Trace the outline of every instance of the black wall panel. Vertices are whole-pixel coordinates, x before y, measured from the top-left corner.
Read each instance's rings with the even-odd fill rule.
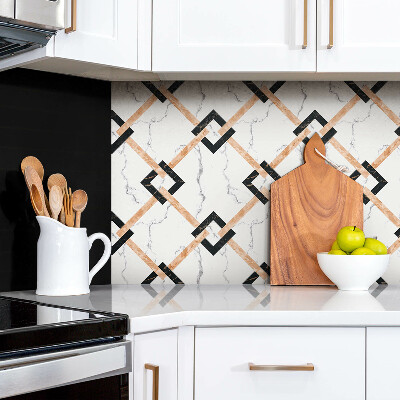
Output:
[[[111,188],[110,131],[110,83],[86,79],[20,69],[0,72],[0,291],[36,289],[36,242],[39,235],[39,228],[29,200],[29,195],[20,168],[20,162],[26,155],[35,155],[44,164],[46,182],[49,175],[59,172],[65,175],[72,190],[82,188],[88,193],[89,200],[87,208],[82,215],[82,226],[86,226],[89,235],[96,232],[110,233]],[[97,274],[92,283],[97,284],[110,283],[110,262]],[[91,267],[99,259],[103,251],[103,244],[96,240],[90,253],[90,263]]]

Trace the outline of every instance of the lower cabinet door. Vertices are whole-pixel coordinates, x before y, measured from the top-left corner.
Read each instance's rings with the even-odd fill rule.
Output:
[[[399,385],[399,373],[398,362],[400,358],[400,328],[394,327],[377,327],[375,328],[367,328],[367,351],[366,355],[367,365],[367,393],[366,400],[400,400]]]
[[[195,336],[195,400],[208,400],[212,399],[225,400],[263,399],[280,400],[365,400],[365,328],[343,328],[273,327],[269,328],[245,327],[233,327],[231,328],[197,328]]]
[[[177,342],[178,336],[177,329],[149,333],[134,335],[133,368],[133,400],[177,400]]]

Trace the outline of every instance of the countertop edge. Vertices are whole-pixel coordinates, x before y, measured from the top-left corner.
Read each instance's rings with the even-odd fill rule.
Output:
[[[134,334],[177,328],[184,326],[207,327],[217,327],[250,326],[259,327],[266,326],[305,326],[334,327],[338,326],[343,327],[400,327],[400,311],[319,311],[270,311],[266,312],[241,310],[239,311],[184,311],[145,316],[130,317],[130,332]]]

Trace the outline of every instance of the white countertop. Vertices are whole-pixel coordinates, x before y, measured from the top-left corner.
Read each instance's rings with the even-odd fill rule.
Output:
[[[107,285],[105,286],[92,286],[90,295],[63,297],[55,297],[37,296],[34,291],[10,292],[0,294],[12,297],[26,299],[46,303],[102,311],[111,311],[129,315],[131,332],[136,333],[188,325],[203,326],[400,326],[400,285],[374,285],[369,292],[353,292],[339,291],[333,287],[303,287],[299,286],[283,287],[272,287],[268,285],[233,285],[227,286],[215,285],[189,286]]]

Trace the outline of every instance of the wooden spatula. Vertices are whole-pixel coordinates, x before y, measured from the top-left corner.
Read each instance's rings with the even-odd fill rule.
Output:
[[[40,180],[43,181],[44,173],[44,168],[40,160],[33,156],[27,156],[22,160],[21,165],[21,169],[23,174],[24,174],[26,167],[30,166],[31,167],[36,171],[39,176]],[[44,194],[45,205],[47,210],[51,209],[50,208],[48,199],[45,192],[43,192]]]
[[[39,193],[42,201],[43,207],[44,216],[50,217],[49,213],[45,204],[45,197],[41,179],[35,169],[31,166],[27,166],[24,172],[25,180],[30,191],[33,184],[36,186]]]
[[[44,168],[42,164],[36,157],[32,156],[27,156],[22,160],[21,165],[21,170],[23,174],[25,173],[25,169],[29,166],[33,168],[38,174],[42,182],[44,175]]]
[[[41,196],[39,191],[36,185],[32,183],[30,191],[30,197],[33,208],[37,216],[42,216],[44,215],[43,210],[43,205]]]

